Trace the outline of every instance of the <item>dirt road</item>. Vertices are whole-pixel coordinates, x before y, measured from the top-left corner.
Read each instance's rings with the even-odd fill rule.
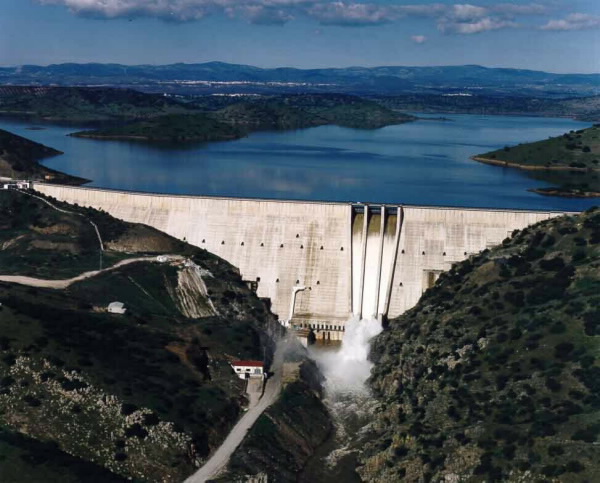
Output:
[[[281,389],[281,384],[283,368],[283,348],[284,344],[281,340],[277,345],[272,367],[273,375],[267,382],[264,394],[257,404],[249,410],[238,422],[231,431],[223,443],[207,462],[194,474],[187,479],[185,483],[203,483],[210,479],[218,476],[225,468],[231,456],[237,447],[240,445],[246,434],[260,416],[277,398]]]
[[[101,270],[85,272],[75,277],[68,279],[58,280],[40,279],[31,277],[16,275],[0,275],[0,282],[6,282],[15,283],[23,285],[42,288],[65,289],[69,286],[74,283],[129,264],[139,262],[153,262],[158,263],[157,256],[151,257],[141,257],[129,259],[121,261],[110,267]],[[185,258],[177,255],[167,255],[169,262],[182,260]]]

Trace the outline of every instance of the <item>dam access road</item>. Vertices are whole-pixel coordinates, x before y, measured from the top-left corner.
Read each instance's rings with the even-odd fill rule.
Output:
[[[242,277],[261,297],[270,299],[272,311],[283,321],[299,327],[313,327],[319,338],[336,340],[343,338],[345,323],[349,318],[381,319],[398,316],[415,305],[424,291],[431,286],[442,272],[473,254],[500,243],[514,231],[555,216],[561,216],[562,212],[352,203],[274,200],[155,194],[35,183],[34,188],[45,195],[67,202],[103,210],[125,221],[146,224],[216,254],[238,268]]]
[[[218,476],[225,468],[231,456],[235,450],[241,443],[252,426],[265,410],[275,402],[281,390],[282,384],[283,361],[286,343],[285,339],[278,341],[271,370],[273,374],[266,382],[265,390],[262,396],[255,405],[248,410],[232,429],[226,439],[206,463],[195,473],[186,480],[185,483],[202,483]]]

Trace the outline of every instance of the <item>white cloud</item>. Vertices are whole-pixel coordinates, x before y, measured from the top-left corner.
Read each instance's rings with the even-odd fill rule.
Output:
[[[445,4],[441,2],[425,4],[404,4],[382,3],[378,0],[365,1],[343,0],[34,0],[43,5],[55,5],[64,6],[77,15],[108,18],[129,17],[152,17],[181,22],[200,20],[213,14],[223,14],[230,17],[241,18],[255,24],[284,24],[298,17],[309,17],[324,25],[337,25],[353,27],[373,26],[394,22],[407,17],[419,17],[430,18],[436,23],[439,30],[446,34],[471,34],[517,27],[519,17],[547,14],[553,7],[549,7],[547,2],[539,3],[496,3],[483,6],[467,3]],[[600,17],[582,13],[573,13],[560,20],[551,20],[538,28],[544,30],[580,30],[600,27]]]
[[[560,20],[551,20],[539,29],[546,30],[569,31],[576,30],[583,30],[600,28],[600,16],[598,16],[580,13],[573,13]]]
[[[399,18],[399,15],[395,8],[376,4],[350,3],[338,1],[334,2],[316,4],[307,10],[308,15],[318,20],[321,24],[328,25],[340,25],[357,26],[376,25],[390,22]]]
[[[427,41],[427,37],[423,35],[415,35],[411,36],[411,38],[412,41],[417,44],[422,44],[426,42]]]
[[[467,35],[508,28],[513,28],[518,25],[512,20],[497,16],[492,15],[493,6],[489,7],[482,7],[470,4],[455,4],[450,7],[445,14],[439,17],[437,23],[438,28],[442,33]]]
[[[486,8],[472,5],[470,4],[454,4],[451,8],[447,15],[447,17],[452,19],[456,21],[471,21],[475,19],[481,18],[487,15],[488,11]]]
[[[251,23],[259,25],[282,25],[294,19],[294,16],[286,10],[277,8],[267,7],[260,5],[250,5],[234,8],[230,8],[226,9],[226,13],[231,16],[240,16],[250,21]]]
[[[493,5],[489,7],[491,11],[512,16],[517,15],[542,15],[548,13],[549,9],[547,5],[538,4],[534,3],[530,4],[525,4],[521,5],[512,3],[504,3]]]
[[[313,5],[317,0],[37,0],[41,4],[66,6],[73,14],[112,18],[141,16],[154,17],[178,21],[189,21],[198,20],[215,13],[225,13],[230,15],[236,12],[245,13],[248,19],[257,23],[264,23],[260,20],[272,19],[276,23],[281,23],[292,19],[292,9]]]
[[[397,12],[404,15],[408,16],[425,17],[436,17],[446,12],[449,6],[439,3],[433,3],[431,4],[403,5],[398,6],[394,7]]]
[[[438,23],[438,28],[442,33],[453,34],[460,34],[464,35],[480,33],[488,31],[510,28],[514,28],[518,26],[515,22],[489,17],[484,17],[480,19],[464,22],[459,22],[443,19]]]

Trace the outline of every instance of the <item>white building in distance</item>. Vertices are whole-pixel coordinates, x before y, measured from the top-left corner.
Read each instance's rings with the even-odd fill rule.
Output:
[[[260,361],[246,360],[241,360],[230,363],[233,369],[240,379],[254,378],[257,377],[263,377],[264,371],[264,363]]]
[[[124,314],[126,312],[126,308],[122,302],[121,302],[116,301],[109,304],[107,310],[110,313],[120,314]]]

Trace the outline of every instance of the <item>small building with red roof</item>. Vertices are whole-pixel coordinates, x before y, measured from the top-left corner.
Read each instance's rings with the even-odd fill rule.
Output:
[[[244,379],[258,377],[263,377],[264,371],[264,364],[262,361],[250,360],[239,360],[231,362],[231,366],[240,379]]]

